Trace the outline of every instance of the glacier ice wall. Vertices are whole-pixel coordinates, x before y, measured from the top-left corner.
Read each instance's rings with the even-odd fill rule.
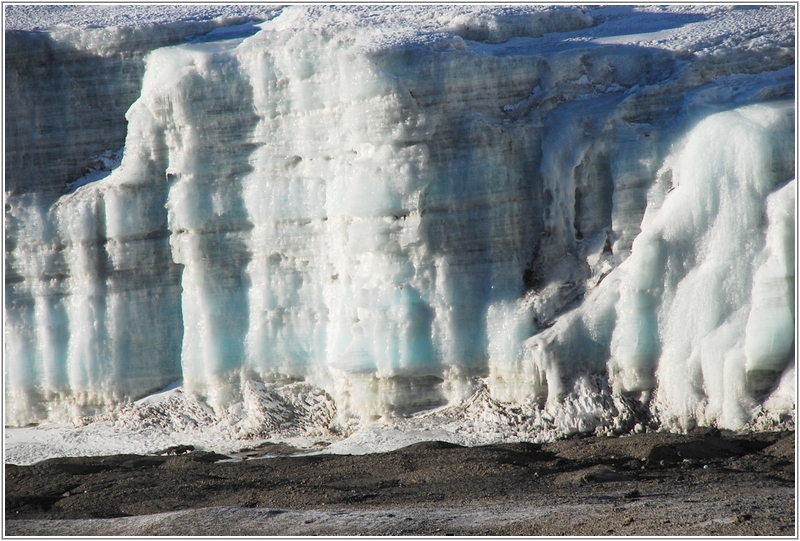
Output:
[[[287,8],[271,21],[184,40],[220,25],[6,33],[6,178],[5,423],[13,425],[78,416],[139,398],[177,380],[220,412],[241,400],[248,382],[308,382],[330,393],[340,418],[372,419],[459,403],[484,386],[499,403],[532,403],[555,407],[594,374],[606,379],[615,395],[646,409],[657,424],[685,429],[700,423],[739,429],[765,409],[794,411],[794,17],[792,9],[627,12],[630,8],[489,9],[397,8],[377,14],[370,6]],[[632,42],[625,22],[641,24],[642,35]]]

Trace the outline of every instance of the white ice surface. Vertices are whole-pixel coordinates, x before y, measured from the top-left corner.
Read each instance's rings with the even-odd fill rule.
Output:
[[[5,30],[47,30],[59,26],[80,28],[131,27],[202,21],[223,18],[235,18],[246,17],[263,20],[269,18],[279,6],[242,4],[234,5],[199,5],[163,4],[119,5],[115,4],[45,5],[31,4],[27,5],[4,5]]]
[[[644,410],[655,428],[681,430],[699,423],[734,428],[790,426],[794,419],[794,154],[794,9],[790,6],[551,7],[545,6],[294,6],[5,6],[6,30],[47,30],[55,42],[106,59],[149,37],[180,45],[154,48],[145,59],[139,97],[129,109],[122,162],[116,148],[86,156],[88,173],[68,181],[54,203],[44,196],[7,194],[7,227],[12,224],[16,242],[6,255],[15,278],[5,311],[5,422],[46,422],[35,428],[5,429],[5,460],[22,464],[65,454],[154,452],[179,443],[228,452],[265,440],[289,442],[313,450],[328,442],[327,452],[369,452],[434,438],[468,445],[520,439],[543,441],[576,432],[615,433],[641,429]],[[183,386],[138,401],[179,376]]]

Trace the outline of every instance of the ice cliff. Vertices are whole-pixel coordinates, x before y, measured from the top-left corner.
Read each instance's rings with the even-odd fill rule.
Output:
[[[795,217],[794,6],[554,7],[393,6],[287,7],[262,16],[105,26],[6,29],[5,278],[5,423],[11,425],[79,417],[130,402],[177,381],[221,415],[247,402],[257,388],[320,388],[335,406],[325,422],[362,422],[483,400],[563,413],[565,432],[611,426],[621,431],[644,425],[684,429],[700,424],[738,429],[765,415],[794,419]],[[579,406],[603,398],[606,411]]]

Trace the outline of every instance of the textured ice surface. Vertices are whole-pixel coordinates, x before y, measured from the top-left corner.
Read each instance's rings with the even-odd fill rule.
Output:
[[[794,10],[791,6],[551,7],[398,6],[197,7],[63,7],[63,21],[41,6],[7,6],[6,11],[6,180],[5,423],[11,425],[96,418],[69,438],[106,428],[132,441],[147,428],[150,451],[166,442],[286,438],[324,438],[392,430],[470,443],[516,439],[544,440],[575,432],[621,433],[649,428],[685,429],[700,423],[734,429],[794,422]],[[133,402],[178,380],[181,391],[151,402]]]
[[[80,30],[134,28],[172,25],[177,26],[198,22],[205,24],[215,20],[219,23],[242,19],[263,20],[271,18],[277,10],[277,6],[259,5],[124,5],[103,4],[105,5],[10,5],[4,6],[4,16],[5,30],[40,31],[49,31],[59,27],[63,29],[72,28]]]

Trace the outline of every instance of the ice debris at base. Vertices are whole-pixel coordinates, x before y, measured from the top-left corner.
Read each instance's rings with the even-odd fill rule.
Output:
[[[741,10],[733,6],[483,6],[304,6],[204,13],[158,11],[148,20],[145,6],[125,7],[85,12],[99,24],[60,25],[21,6],[6,6],[6,179],[5,424],[86,420],[121,431],[156,430],[165,439],[215,434],[224,440],[355,435],[378,426],[414,431],[415,422],[462,442],[514,439],[542,440],[578,432],[618,433],[649,428],[684,430],[699,424],[731,428],[793,426],[795,405],[794,264],[795,196],[794,7],[763,5]],[[183,387],[164,401],[134,402],[180,378]]]

